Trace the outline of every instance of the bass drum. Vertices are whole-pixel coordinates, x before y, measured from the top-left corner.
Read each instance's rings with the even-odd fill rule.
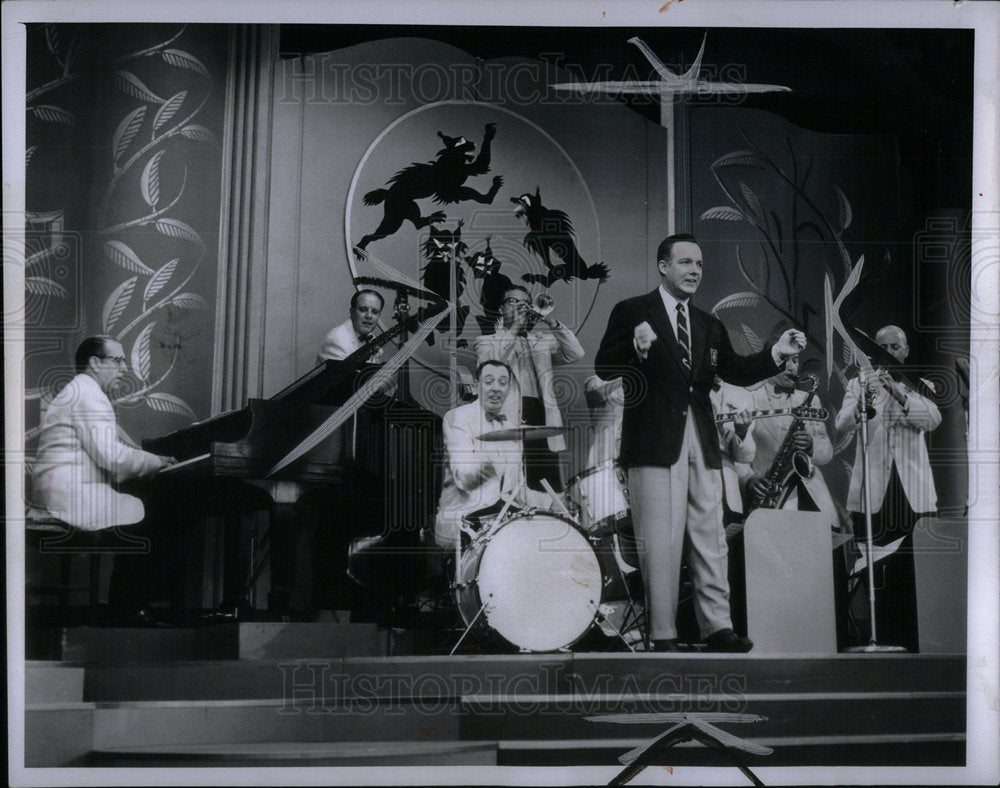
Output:
[[[467,546],[461,557],[456,588],[456,603],[465,624],[485,628],[522,651],[545,652],[569,648],[587,633],[594,624],[601,602],[603,583],[601,565],[590,542],[574,521],[552,512],[531,512],[501,522]]]

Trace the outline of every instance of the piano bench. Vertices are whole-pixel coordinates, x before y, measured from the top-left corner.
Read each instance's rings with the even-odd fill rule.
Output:
[[[57,583],[47,583],[31,577],[26,578],[26,593],[30,596],[57,596],[59,610],[64,614],[69,612],[71,592],[82,591],[87,595],[85,607],[93,614],[100,600],[101,572],[101,556],[106,553],[121,552],[122,536],[113,528],[96,531],[85,531],[74,527],[42,510],[32,508],[26,513],[25,526],[26,558],[32,554],[39,557],[52,556],[58,558],[59,567]],[[87,583],[83,585],[73,585],[73,558],[82,557],[87,560]],[[44,577],[45,571],[39,573]]]

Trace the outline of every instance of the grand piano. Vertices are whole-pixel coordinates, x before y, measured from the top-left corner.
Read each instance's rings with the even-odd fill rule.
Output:
[[[304,615],[315,606],[316,586],[351,582],[346,573],[348,537],[383,536],[377,541],[390,565],[383,575],[398,578],[401,571],[413,572],[412,554],[419,554],[420,529],[431,526],[441,481],[434,459],[441,452],[440,418],[410,398],[406,366],[401,367],[393,396],[378,394],[361,403],[343,425],[307,453],[274,473],[274,466],[349,400],[380,366],[367,361],[392,338],[404,337],[413,324],[410,317],[343,360],[326,361],[269,399],[250,399],[243,409],[227,412],[163,436],[142,442],[147,451],[175,457],[179,463],[159,473],[152,484],[156,495],[182,502],[190,517],[222,516],[230,522],[221,581],[223,609],[243,617],[256,615],[255,590],[265,567],[269,568],[268,616]],[[254,511],[267,513],[267,527],[258,538],[254,528],[248,547],[233,522],[244,522]],[[316,542],[336,549],[329,563],[316,567]]]

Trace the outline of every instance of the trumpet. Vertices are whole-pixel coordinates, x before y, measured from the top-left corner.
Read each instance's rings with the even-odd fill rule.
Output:
[[[534,326],[537,322],[550,314],[555,309],[555,302],[551,295],[546,292],[542,292],[533,297],[530,307],[527,308],[527,322],[529,326]]]
[[[903,406],[905,402],[905,394],[901,394],[897,386],[901,386],[906,390],[911,389],[905,380],[900,380],[894,375],[892,370],[884,367],[880,367],[875,370],[875,377],[874,382],[880,383],[883,390],[889,394],[899,405]],[[886,382],[882,377],[884,373],[888,373],[892,382]]]
[[[883,392],[887,390],[884,384],[880,381],[879,376],[881,370],[875,369],[869,377],[862,376],[861,380],[864,385],[864,397],[868,408],[873,408],[880,403],[883,396]]]
[[[545,291],[536,295],[532,302],[531,312],[540,318],[548,315],[554,310],[555,306],[554,298]]]

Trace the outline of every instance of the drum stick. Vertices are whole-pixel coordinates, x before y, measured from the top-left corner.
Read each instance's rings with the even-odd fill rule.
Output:
[[[570,513],[568,509],[565,505],[560,495],[556,493],[548,480],[542,477],[541,483],[556,505],[559,511],[569,517]]]
[[[495,522],[502,522],[507,512],[513,503],[513,498],[506,494],[501,494],[502,501],[504,499],[504,504],[500,512],[497,516]]]

